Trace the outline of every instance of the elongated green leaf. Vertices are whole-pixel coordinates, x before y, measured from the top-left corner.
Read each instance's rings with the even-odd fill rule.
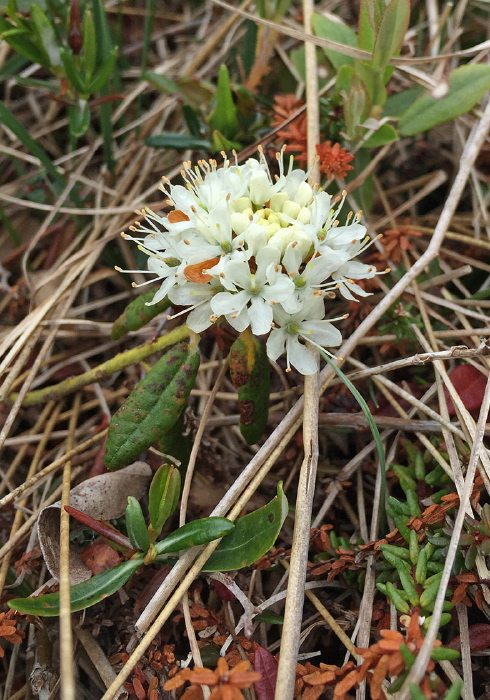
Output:
[[[188,346],[182,343],[173,348],[160,359],[112,418],[105,450],[105,464],[110,469],[117,469],[130,463],[143,451],[159,440],[177,421],[187,404],[187,398],[194,384],[200,360],[198,353],[188,354]]]
[[[125,515],[126,519],[126,525],[128,536],[132,546],[136,549],[146,552],[150,546],[150,538],[141,506],[137,499],[133,496],[129,496]]]
[[[235,524],[226,518],[216,517],[210,517],[197,520],[187,523],[160,542],[156,543],[155,548],[159,556],[169,553],[180,551],[195,546],[199,546],[228,535],[234,530]]]
[[[128,581],[131,576],[143,563],[141,558],[131,559],[92,577],[88,580],[76,585],[71,588],[71,611],[74,612],[92,606],[117,591]],[[15,598],[8,602],[9,607],[24,613],[39,616],[47,616],[51,617],[59,615],[59,592],[31,598]]]
[[[84,13],[83,26],[83,64],[85,72],[85,80],[90,81],[96,65],[96,54],[97,50],[96,43],[95,27],[92,12],[87,8]]]
[[[490,66],[485,64],[471,64],[458,67],[449,75],[449,89],[447,94],[438,100],[429,95],[425,95],[418,99],[402,116],[399,123],[399,130],[402,136],[414,135],[426,131],[435,126],[455,118],[467,112],[475,106],[490,88]]]
[[[288,504],[280,482],[278,486],[277,495],[270,503],[236,521],[235,528],[231,534],[223,538],[218,547],[205,564],[203,571],[226,571],[235,570],[252,564],[267,552],[274,544],[278,536],[288,511]]]
[[[17,53],[31,61],[46,67],[50,67],[50,60],[48,54],[40,47],[35,44],[31,39],[28,31],[22,28],[15,28],[13,25],[6,21],[4,17],[0,17],[0,40],[5,40]]]
[[[233,99],[233,95],[230,84],[229,74],[226,65],[222,64],[219,70],[217,98],[217,103],[215,108],[209,118],[209,123],[212,129],[220,132],[225,138],[230,139],[235,138],[239,128],[239,123],[237,113],[237,109]]]
[[[212,147],[209,141],[195,137],[189,134],[179,134],[171,132],[166,132],[164,133],[150,136],[146,138],[144,142],[148,146],[156,148],[174,148],[178,150],[195,149],[211,150]]]
[[[363,148],[373,148],[381,146],[394,141],[398,140],[398,135],[395,129],[391,125],[387,124],[383,124],[380,128],[369,137],[362,145]]]
[[[73,89],[79,93],[85,93],[85,87],[83,79],[75,63],[75,60],[73,55],[63,47],[60,47],[60,55],[67,78]]]
[[[384,4],[383,0],[361,0],[359,16],[359,48],[371,52],[374,46],[377,30],[381,21],[382,13],[384,8]]]
[[[150,519],[150,531],[153,540],[159,535],[167,519],[171,516],[175,509],[180,496],[181,481],[180,472],[175,466],[168,464],[163,464],[154,475],[150,485],[148,497],[148,507]]]
[[[100,67],[86,87],[87,94],[91,94],[101,89],[108,81],[112,74],[115,64],[118,51],[118,47],[114,47],[107,58],[104,64]]]
[[[383,108],[383,116],[397,117],[401,117],[405,111],[407,111],[422,94],[424,92],[423,87],[419,86],[417,87],[407,89],[389,96],[386,101]]]
[[[373,53],[372,67],[380,71],[384,71],[389,61],[399,53],[404,37],[409,25],[410,15],[410,0],[392,0],[384,12],[381,21],[376,37]]]
[[[61,66],[60,53],[56,36],[53,26],[44,12],[37,4],[33,4],[30,9],[30,13],[33,23],[38,35],[40,43],[49,57],[51,66],[54,67]]]
[[[131,331],[138,330],[155,317],[167,309],[171,303],[166,297],[156,304],[148,305],[147,302],[151,302],[155,294],[156,289],[151,289],[144,294],[131,301],[122,314],[116,320],[113,325],[110,337],[114,340],[118,339]]]
[[[313,13],[312,18],[312,28],[317,36],[338,42],[353,47],[357,46],[357,35],[350,27],[342,22],[335,22],[321,14],[317,13]],[[328,59],[337,72],[343,65],[354,66],[355,60],[353,57],[338,53],[329,49],[323,48]]]
[[[263,434],[267,423],[268,416],[270,389],[270,377],[269,362],[264,345],[247,329],[236,339],[230,350],[230,373],[232,381],[238,392],[240,419],[240,430],[243,436],[250,445],[258,441]]]

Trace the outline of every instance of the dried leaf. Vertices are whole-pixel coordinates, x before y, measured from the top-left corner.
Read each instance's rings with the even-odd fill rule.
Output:
[[[479,409],[482,403],[486,386],[486,376],[472,365],[468,364],[461,364],[454,368],[448,375],[466,408],[470,411]],[[450,414],[455,414],[456,410],[446,388],[444,389],[448,410]]]
[[[276,681],[277,681],[278,663],[272,654],[268,650],[261,646],[255,650],[254,659],[254,670],[261,674],[261,679],[253,684],[258,700],[274,700]]]

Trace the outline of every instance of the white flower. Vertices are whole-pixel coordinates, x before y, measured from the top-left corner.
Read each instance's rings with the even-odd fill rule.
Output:
[[[358,215],[348,215],[346,225],[340,226],[338,217],[346,195],[332,202],[331,196],[307,184],[308,172],[292,169],[293,160],[285,167],[282,153],[277,155],[279,174],[273,178],[262,151],[257,159],[250,158],[242,165],[225,157],[220,169],[215,161],[201,161],[194,167],[185,162],[182,174],[186,186],[173,185],[166,179],[160,187],[174,208],[169,214],[160,215],[146,208],[141,214],[145,219],[130,228],[134,236],[122,234],[137,243],[140,249],[148,255],[148,270],[161,284],[151,304],[167,296],[174,305],[185,307],[178,313],[190,312],[187,319],[188,326],[198,334],[223,317],[238,333],[250,328],[254,335],[268,335],[267,353],[274,361],[286,350],[288,367],[292,365],[305,375],[315,371],[315,363],[304,341],[323,347],[335,347],[341,343],[341,333],[332,323],[339,319],[325,320],[325,299],[336,291],[349,300],[367,294],[356,281],[377,275],[376,269],[353,259],[371,243]]]
[[[323,348],[341,345],[342,337],[340,332],[330,321],[322,320],[323,312],[319,319],[315,319],[319,312],[310,307],[297,314],[287,315],[279,311],[274,314],[281,328],[273,328],[267,341],[267,353],[271,360],[276,360],[286,349],[287,357],[287,366],[288,370],[293,366],[304,375],[313,374],[316,370],[316,363],[310,351],[299,339],[302,339]]]

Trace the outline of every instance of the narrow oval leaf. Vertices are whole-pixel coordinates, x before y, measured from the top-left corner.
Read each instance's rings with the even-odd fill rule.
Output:
[[[110,469],[117,469],[127,464],[143,451],[159,440],[177,421],[187,404],[187,399],[194,384],[200,360],[198,353],[188,354],[188,345],[179,344],[163,356],[133,391],[127,400],[112,418],[107,439],[105,455],[105,464]]]
[[[148,305],[152,300],[155,295],[155,289],[151,289],[135,299],[129,304],[121,315],[117,318],[112,327],[111,334],[111,339],[116,340],[128,333],[128,332],[140,329],[155,317],[167,309],[171,303],[166,297],[156,304]]]
[[[214,540],[228,535],[234,530],[235,524],[226,518],[216,517],[208,517],[210,518],[199,519],[185,524],[163,540],[154,545],[159,556],[161,555],[208,543]]]
[[[448,375],[467,410],[471,411],[480,409],[485,393],[487,381],[485,375],[472,365],[468,364],[462,364],[455,367]],[[456,410],[446,388],[444,388],[444,392],[448,408],[449,414],[455,414]]]
[[[175,510],[180,494],[181,483],[180,472],[173,465],[165,464],[160,467],[155,474],[150,485],[148,500],[148,506],[151,528],[155,536],[158,536],[165,522]]]
[[[392,0],[385,10],[383,14],[377,34],[373,52],[372,67],[378,70],[383,71],[391,59],[399,53],[404,37],[409,25],[410,13],[410,0]]]
[[[250,444],[257,442],[264,433],[268,417],[270,389],[270,377],[269,362],[265,347],[247,328],[236,340],[230,350],[230,373],[232,381],[238,392],[240,419],[239,427],[244,438]]]
[[[259,681],[254,682],[254,687],[258,700],[274,700],[275,690],[278,671],[278,663],[272,654],[265,647],[258,646],[254,654],[254,670],[262,675]]]
[[[480,64],[471,64],[458,67],[449,75],[449,89],[447,94],[440,99],[436,99],[427,94],[418,99],[402,116],[399,123],[399,130],[402,136],[414,135],[462,115],[474,107],[490,89],[490,65]]]
[[[203,567],[203,571],[227,571],[239,569],[252,564],[267,552],[274,545],[288,511],[288,502],[279,483],[278,488],[278,495],[268,504],[236,521],[235,528],[231,534],[225,537]]]
[[[71,613],[94,605],[115,592],[122,587],[142,564],[142,558],[127,560],[119,565],[94,576],[88,580],[76,585],[71,588]],[[56,592],[32,598],[16,598],[8,601],[9,607],[26,614],[51,617],[59,615],[59,592]]]
[[[313,13],[312,18],[312,28],[317,36],[335,41],[353,47],[357,47],[357,35],[350,27],[342,22],[336,22],[319,13]],[[329,49],[323,48],[328,59],[337,72],[343,65],[354,66],[355,61],[353,57],[338,53]]]
[[[140,503],[135,498],[130,496],[128,499],[128,504],[126,510],[126,524],[129,540],[134,548],[146,552],[150,546],[150,540],[148,531]]]
[[[226,139],[233,139],[236,135],[239,128],[239,124],[236,106],[234,102],[232,90],[231,90],[229,73],[226,65],[222,64],[219,69],[217,99],[217,104],[209,119],[209,123],[212,129],[220,132]]]

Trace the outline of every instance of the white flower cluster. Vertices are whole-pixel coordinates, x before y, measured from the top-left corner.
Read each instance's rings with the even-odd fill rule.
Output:
[[[148,271],[162,281],[152,304],[168,296],[172,303],[191,310],[186,324],[198,334],[223,316],[239,333],[249,327],[254,335],[270,334],[267,341],[267,355],[274,361],[287,349],[287,361],[305,375],[315,372],[315,362],[300,338],[323,347],[337,347],[342,341],[340,332],[331,322],[339,319],[325,320],[325,297],[337,289],[346,299],[355,300],[353,293],[362,296],[367,294],[354,280],[374,277],[376,269],[353,259],[370,243],[364,226],[359,223],[359,217],[350,215],[346,226],[340,226],[337,217],[344,200],[338,201],[333,209],[331,196],[307,184],[307,172],[292,169],[292,158],[287,173],[283,166],[282,154],[278,154],[279,175],[273,180],[262,151],[259,160],[249,158],[243,166],[225,159],[220,169],[214,161],[200,163],[195,169],[187,162],[182,173],[186,186],[170,184],[166,179],[161,188],[174,208],[168,215],[160,216],[147,208],[144,221],[130,229],[144,237],[122,236],[134,240],[148,256]]]

